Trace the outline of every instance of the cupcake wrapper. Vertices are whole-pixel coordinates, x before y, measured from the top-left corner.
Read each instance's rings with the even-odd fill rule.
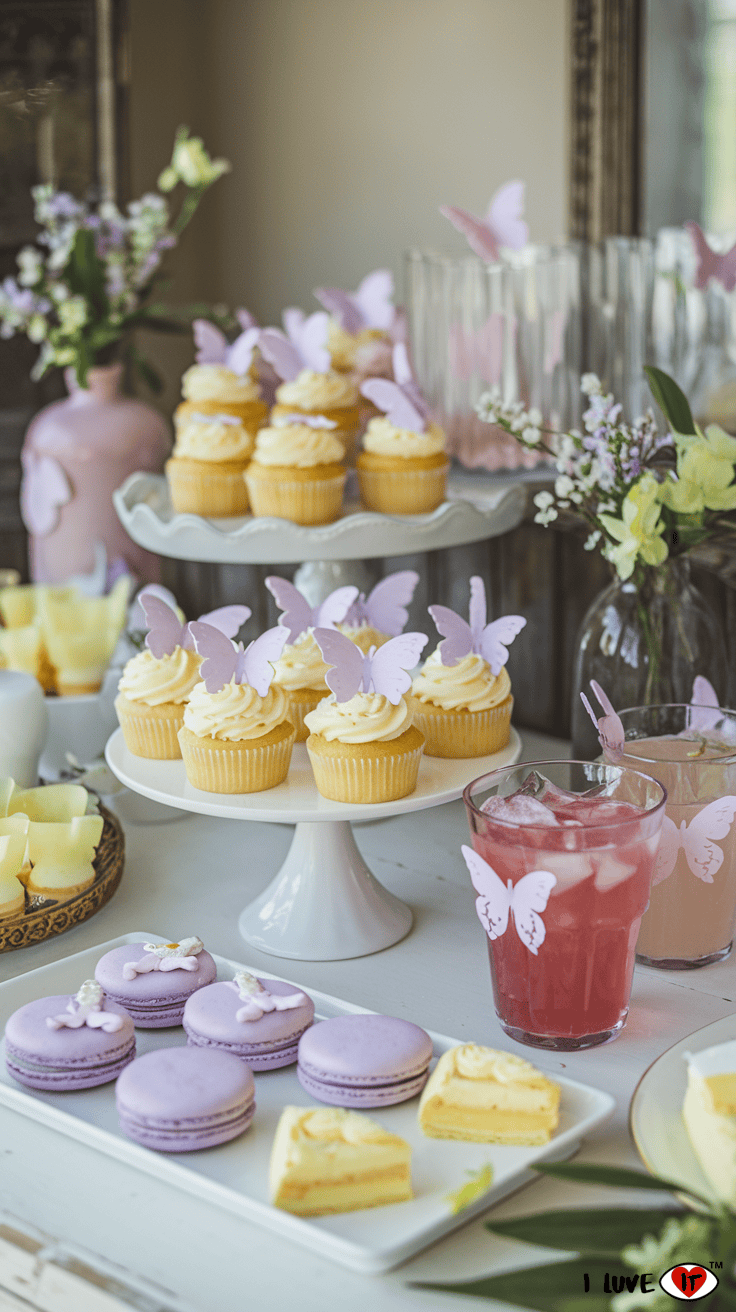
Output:
[[[409,514],[428,513],[435,509],[444,501],[449,464],[434,469],[424,470],[389,471],[369,470],[358,467],[358,478],[362,500],[369,509],[385,514]]]
[[[318,791],[328,799],[352,803],[376,803],[394,800],[410,794],[416,787],[423,746],[395,756],[324,756],[310,747],[308,740],[307,747]]]
[[[330,694],[326,687],[322,690],[304,689],[286,690],[288,701],[288,718],[295,727],[297,743],[306,742],[310,732],[304,722],[304,716],[316,708],[319,703]]]
[[[192,513],[209,517],[231,517],[245,515],[248,511],[248,492],[242,476],[246,461],[238,468],[223,468],[214,462],[210,465],[203,461],[193,462],[172,459],[167,462],[165,468],[173,508],[178,513]]]
[[[283,477],[278,480],[268,481],[245,475],[253,516],[276,516],[303,525],[317,525],[330,523],[339,517],[342,507],[342,496],[346,474],[342,473],[335,477],[307,482],[289,480],[288,469],[284,468]]]
[[[257,739],[245,741],[235,747],[231,744],[221,745],[215,740],[201,740],[186,730],[182,731],[179,740],[188,780],[195,787],[204,791],[227,794],[237,794],[267,790],[283,782],[288,772],[295,735],[291,725],[291,732],[274,742],[261,742]]]
[[[161,760],[180,759],[181,753],[178,738],[178,731],[183,726],[184,706],[172,703],[163,706],[133,710],[124,698],[119,696],[114,703],[127,748],[136,756]]]
[[[413,716],[413,723],[425,736],[425,752],[427,756],[459,759],[490,755],[503,749],[509,742],[513,697],[509,696],[499,705],[485,710],[469,712],[447,711],[437,708],[428,712],[426,705],[414,697],[408,698]]]

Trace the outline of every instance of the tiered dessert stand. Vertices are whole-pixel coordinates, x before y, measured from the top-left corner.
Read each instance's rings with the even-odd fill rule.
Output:
[[[417,789],[406,798],[383,804],[350,805],[328,801],[318,793],[304,745],[296,745],[286,783],[266,792],[231,796],[203,792],[189,785],[182,761],[150,761],[130,754],[118,729],[105,749],[108,765],[125,786],[153,800],[182,810],[232,819],[296,825],[288,858],[264,892],[244,909],[238,925],[246,942],[275,955],[302,960],[344,960],[382,950],[401,939],[411,930],[412,911],[378,882],[358,851],[351,823],[379,819],[428,808],[458,798],[471,778],[517,761],[522,745],[513,729],[507,748],[491,757],[456,760],[423,757]],[[208,519],[172,511],[165,477],[137,472],[113,496],[118,515],[132,539],[153,552],[180,559],[229,564],[277,564],[303,562],[296,580],[314,605],[320,598],[315,591],[329,591],[339,583],[358,581],[354,569],[366,558],[392,557],[465,544],[500,535],[516,527],[524,513],[526,491],[519,483],[503,482],[475,493],[469,476],[450,476],[447,501],[429,515],[385,516],[348,505],[343,516],[330,526],[305,528],[277,518]]]

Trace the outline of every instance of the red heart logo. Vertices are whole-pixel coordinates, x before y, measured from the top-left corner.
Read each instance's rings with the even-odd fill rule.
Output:
[[[693,1297],[699,1290],[704,1280],[706,1280],[709,1274],[702,1266],[695,1265],[686,1267],[682,1265],[672,1269],[670,1274],[673,1282],[680,1291],[688,1298]]]

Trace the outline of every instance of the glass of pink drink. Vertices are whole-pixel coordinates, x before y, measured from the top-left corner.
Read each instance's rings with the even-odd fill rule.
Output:
[[[693,968],[721,960],[731,952],[736,922],[736,713],[715,708],[684,705],[661,705],[626,709],[620,715],[625,734],[624,753],[618,764],[650,772],[666,787],[667,798],[660,850],[655,867],[650,905],[643,918],[637,946],[637,961],[668,970]]]
[[[496,1012],[505,1031],[519,1042],[546,1048],[575,1051],[614,1039],[627,1019],[639,924],[647,906],[664,813],[665,790],[655,779],[632,769],[597,763],[560,761],[534,763],[498,770],[474,780],[464,792],[473,846],[463,850],[477,894],[476,909],[486,931]]]

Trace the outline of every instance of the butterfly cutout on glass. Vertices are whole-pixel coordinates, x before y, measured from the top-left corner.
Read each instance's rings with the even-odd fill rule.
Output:
[[[345,619],[358,594],[356,586],[346,586],[336,589],[322,602],[311,608],[305,597],[291,582],[278,576],[269,576],[264,581],[282,613],[278,623],[289,632],[288,642],[292,644],[311,627],[331,628]]]
[[[466,329],[458,322],[451,324],[448,341],[450,368],[455,377],[466,380],[476,373],[485,381],[492,385],[500,382],[502,373],[504,330],[507,318],[499,313],[492,313],[480,330]],[[514,341],[516,333],[515,319],[511,326]]]
[[[221,364],[240,377],[247,374],[251,364],[254,350],[258,343],[261,331],[255,323],[245,328],[231,345],[225,336],[215,325],[204,319],[195,319],[193,323],[193,332],[196,350],[195,357],[197,364]]]
[[[408,620],[408,609],[420,577],[414,570],[393,572],[376,585],[367,596],[363,593],[359,594],[345,617],[345,624],[354,627],[367,625],[382,633],[395,637],[401,633]]]
[[[529,227],[523,219],[525,185],[523,181],[516,180],[507,183],[497,190],[490,202],[486,216],[479,218],[462,209],[451,206],[441,206],[440,211],[466,238],[472,250],[484,260],[494,262],[499,261],[501,247],[517,250],[522,248],[528,243]]]
[[[724,859],[723,851],[715,840],[722,840],[729,834],[736,812],[736,796],[727,795],[705,806],[689,823],[683,820],[678,827],[668,816],[664,816],[659,847],[652,882],[656,884],[668,878],[674,870],[680,850],[684,851],[687,864],[692,874],[705,883],[713,884],[713,876],[720,868]]]
[[[361,393],[387,415],[388,420],[397,428],[417,432],[425,431],[430,412],[428,404],[422,395],[414,377],[404,342],[398,342],[394,345],[392,354],[394,381],[382,378],[369,378],[359,386]]]
[[[154,657],[159,659],[174,652],[177,646],[190,651],[195,650],[190,624],[181,621],[177,612],[168,602],[150,590],[144,589],[137,597],[149,628],[145,642]],[[200,622],[219,630],[228,639],[232,638],[251,615],[250,607],[240,605],[232,605],[220,608],[200,616]]]
[[[61,508],[72,500],[74,493],[63,467],[53,456],[39,455],[30,450],[23,450],[21,457],[23,472],[20,491],[21,517],[28,532],[36,536],[46,536],[56,528],[59,521]]]
[[[352,641],[339,631],[317,628],[314,632],[314,636],[326,663],[331,667],[326,676],[326,682],[339,703],[348,701],[359,692],[383,694],[394,706],[399,703],[404,692],[410,689],[412,681],[408,671],[415,667],[428,638],[420,633],[400,634],[377,649],[372,647],[367,657]]]
[[[697,730],[706,731],[713,728],[723,718],[719,706],[719,700],[716,691],[707,679],[702,676],[696,676],[691,695],[691,708],[688,718],[688,730]]]
[[[581,691],[580,696],[584,706],[590,717],[596,730],[601,747],[613,757],[619,757],[623,755],[624,747],[624,730],[623,725],[610,700],[600,685],[595,680],[591,680],[590,687],[604,713],[603,717],[597,718],[585,693]]]
[[[487,624],[487,613],[485,587],[482,578],[473,575],[470,580],[469,623],[449,608],[439,605],[429,606],[429,612],[440,634],[445,640],[439,644],[440,659],[443,665],[451,667],[471,652],[481,656],[489,665],[494,676],[498,675],[508,659],[508,647],[526,625],[526,618],[516,615],[507,615]]]
[[[330,355],[326,345],[330,318],[325,311],[319,311],[307,317],[301,309],[291,307],[285,310],[283,314],[285,333],[278,329],[269,328],[262,330],[259,340],[259,349],[283,381],[292,381],[305,369],[320,373],[328,373],[331,363]]]
[[[214,695],[232,681],[238,684],[247,683],[260,697],[265,697],[270,687],[274,673],[274,666],[280,657],[288,637],[288,629],[278,626],[269,629],[245,648],[242,643],[235,644],[218,629],[206,622],[194,621],[189,626],[197,652],[203,659],[200,673],[207,692]]]
[[[379,269],[365,276],[355,292],[349,292],[336,288],[317,288],[314,292],[315,297],[338,322],[345,332],[356,335],[365,329],[391,330],[395,316],[395,308],[393,304],[394,282],[391,270]]]
[[[473,885],[479,895],[476,900],[476,912],[492,942],[503,936],[507,930],[510,913],[512,915],[516,932],[523,945],[536,957],[546,935],[546,929],[540,914],[545,911],[550,894],[557,882],[555,875],[548,871],[536,870],[525,875],[514,884],[509,878],[506,886],[490,865],[468,845],[462,845],[461,850],[470,874]]]
[[[697,266],[694,282],[697,289],[705,289],[711,278],[719,282],[727,292],[733,291],[736,286],[736,243],[728,252],[718,253],[712,249],[699,225],[694,222],[684,224],[694,244],[697,260]]]

